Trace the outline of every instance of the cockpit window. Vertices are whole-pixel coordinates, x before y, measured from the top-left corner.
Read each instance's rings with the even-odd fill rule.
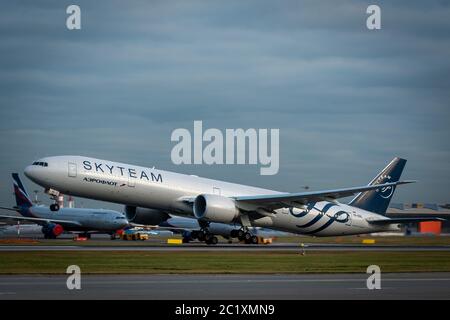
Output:
[[[44,167],[48,167],[48,163],[46,162],[33,162],[32,166],[33,165],[35,165]]]

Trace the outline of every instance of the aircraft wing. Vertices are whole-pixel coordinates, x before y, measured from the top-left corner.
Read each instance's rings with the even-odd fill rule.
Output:
[[[331,190],[307,192],[295,193],[284,193],[264,195],[248,196],[240,196],[232,197],[236,202],[238,206],[245,210],[249,207],[258,208],[262,208],[268,210],[273,210],[285,207],[289,207],[301,205],[304,205],[311,202],[326,201],[331,201],[350,196],[366,191],[380,189],[414,182],[416,181],[409,180],[405,181],[392,182],[381,184],[339,189]]]
[[[367,220],[370,224],[379,225],[398,224],[411,223],[429,221],[445,221],[445,219],[434,217],[424,217],[422,218],[401,218],[385,219],[371,220]]]
[[[69,225],[74,226],[81,226],[80,222],[65,220],[53,219],[37,218],[18,216],[4,215],[0,215],[0,219],[10,219],[17,220],[30,221],[40,223],[38,222],[45,223],[53,223]]]

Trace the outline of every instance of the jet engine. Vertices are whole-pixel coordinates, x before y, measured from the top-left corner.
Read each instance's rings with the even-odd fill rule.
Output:
[[[42,232],[47,239],[53,239],[62,234],[64,230],[62,226],[58,224],[52,223],[51,223],[44,225],[42,228]]]
[[[138,224],[149,225],[158,225],[171,217],[168,214],[159,210],[144,208],[132,206],[125,206],[125,214],[128,221]]]
[[[204,194],[196,197],[193,208],[194,214],[196,218],[213,222],[226,223],[230,223],[234,221],[239,215],[239,209],[237,208],[234,200],[226,197],[212,194]]]

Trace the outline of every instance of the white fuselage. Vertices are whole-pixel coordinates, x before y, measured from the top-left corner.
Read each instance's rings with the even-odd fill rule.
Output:
[[[25,170],[25,175],[38,184],[48,189],[53,189],[65,194],[134,206],[155,209],[175,214],[193,217],[193,209],[185,199],[195,197],[201,194],[214,194],[226,197],[280,194],[276,191],[165,171],[109,161],[80,156],[58,156],[45,158],[40,160],[49,164],[45,167],[30,165]],[[300,234],[305,234],[319,236],[329,236],[358,234],[383,231],[397,230],[397,226],[375,226],[368,223],[367,218],[383,218],[382,216],[341,203],[321,201],[323,202],[311,203],[304,207],[284,208],[276,210],[276,215],[250,219],[251,225],[257,227],[263,227]]]

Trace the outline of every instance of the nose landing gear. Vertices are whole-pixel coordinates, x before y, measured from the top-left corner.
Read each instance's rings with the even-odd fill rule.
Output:
[[[60,194],[60,192],[56,190],[52,189],[47,189],[46,188],[45,193],[49,195],[54,202],[51,206],[50,204],[50,210],[54,212],[58,211],[60,208],[60,206],[58,202],[58,197]]]

